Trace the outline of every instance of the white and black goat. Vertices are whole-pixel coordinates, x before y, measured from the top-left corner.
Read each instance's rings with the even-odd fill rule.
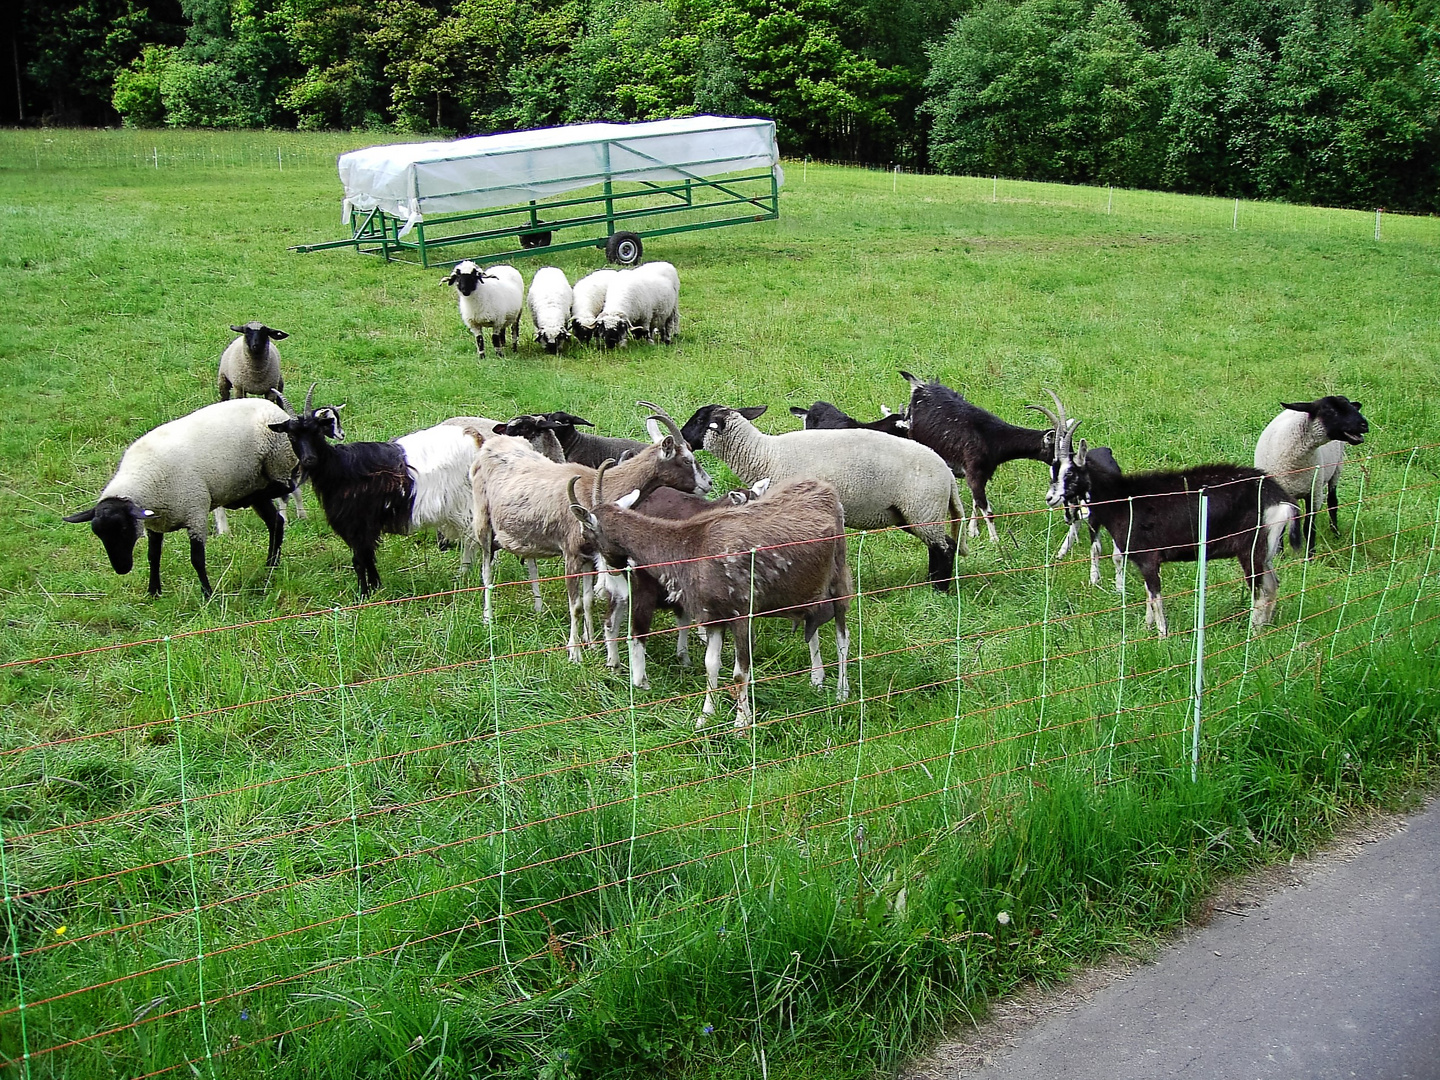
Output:
[[[1289,527],[1294,543],[1298,538],[1298,509],[1276,482],[1259,470],[1231,464],[1211,464],[1176,470],[1128,474],[1091,467],[1085,439],[1074,445],[1073,432],[1081,421],[1068,418],[1057,396],[1055,413],[1038,406],[1052,421],[1056,451],[1046,503],[1055,508],[1062,507],[1103,528],[1143,576],[1147,590],[1146,623],[1164,637],[1168,630],[1162,603],[1160,569],[1162,562],[1196,561],[1199,554],[1201,492],[1207,494],[1206,559],[1236,557],[1253,597],[1252,626],[1265,626],[1272,619],[1279,582],[1272,564]]]
[[[789,411],[802,420],[805,429],[837,429],[864,428],[880,431],[903,438],[909,438],[909,420],[905,413],[893,413],[887,408],[883,409],[884,415],[876,421],[862,422],[850,416],[831,403],[824,401],[815,401],[807,410],[793,405]]]
[[[1256,443],[1254,465],[1272,476],[1295,502],[1302,504],[1302,520],[1307,538],[1307,552],[1313,556],[1316,547],[1315,529],[1320,493],[1323,487],[1333,528],[1338,533],[1338,483],[1347,445],[1361,445],[1370,427],[1361,411],[1362,405],[1343,396],[1331,395],[1310,402],[1282,403],[1282,412],[1266,426]]]
[[[583,526],[585,535],[610,567],[645,567],[694,622],[705,628],[707,687],[699,727],[714,714],[725,631],[729,630],[735,641],[736,729],[749,726],[748,686],[751,672],[751,619],[762,616],[785,617],[803,626],[812,661],[812,684],[823,685],[824,669],[818,646],[818,627],[834,619],[837,638],[837,699],[848,698],[848,633],[845,621],[853,590],[846,554],[844,514],[836,488],[824,481],[807,478],[773,486],[763,499],[714,510],[680,521],[666,521],[633,510],[642,493],[633,491],[615,503],[602,499],[598,479],[588,508],[576,497],[570,509]]]
[[[268,427],[288,436],[302,471],[317,493],[329,524],[352,551],[352,562],[362,597],[381,584],[374,556],[381,534],[409,534],[424,528],[439,527],[450,535],[464,538],[461,573],[473,562],[473,531],[471,527],[468,470],[479,447],[467,430],[443,424],[386,442],[329,443],[334,428],[324,409],[313,409],[313,383],[301,413]]]
[[[579,524],[570,516],[567,486],[572,477],[591,485],[597,470],[572,462],[560,464],[545,459],[524,441],[511,436],[495,435],[485,437],[471,469],[474,536],[480,547],[485,594],[484,621],[491,621],[494,551],[503,549],[523,559],[563,556],[570,615],[569,658],[576,663],[581,659],[580,619],[583,614],[585,644],[594,639],[591,609],[594,585],[585,560],[586,546]],[[667,425],[672,432],[615,467],[609,481],[617,491],[637,488],[645,493],[662,486],[706,492],[711,486],[710,478],[695,460],[673,420],[658,410],[653,418]]]
[[[1086,456],[1087,467],[1094,471],[1107,471],[1117,475],[1122,472],[1109,446],[1089,447]],[[1090,540],[1091,585],[1099,586],[1101,580],[1100,561],[1102,553],[1101,529],[1096,519],[1092,518],[1088,521]],[[1077,509],[1067,506],[1065,512],[1068,529],[1066,536],[1056,554],[1056,560],[1062,559],[1068,554],[1078,537],[1081,518]],[[1124,588],[1124,555],[1119,546],[1112,544],[1112,559],[1115,569],[1115,588],[1123,594]]]
[[[683,667],[689,667],[689,618],[679,603],[671,599],[659,580],[648,569],[631,567],[624,573],[611,573],[602,555],[596,552],[597,588],[609,596],[609,610],[605,624],[607,667],[619,667],[619,641],[628,638],[631,681],[638,688],[649,688],[646,672],[646,639],[650,636],[655,612],[666,609],[676,616],[676,655]],[[762,496],[771,484],[767,478],[746,489],[729,492],[715,500],[669,487],[658,488],[634,505],[633,509],[647,516],[668,520],[685,520],[722,507],[740,505]]]
[[[999,540],[985,488],[999,466],[1012,460],[1031,459],[1049,465],[1054,461],[1051,431],[1014,426],[971,402],[942,383],[923,381],[906,371],[899,372],[913,388],[908,411],[910,438],[931,448],[943,458],[957,477],[963,477],[970,489],[973,502],[968,531],[971,537],[979,536],[979,519],[983,514],[992,542]]]

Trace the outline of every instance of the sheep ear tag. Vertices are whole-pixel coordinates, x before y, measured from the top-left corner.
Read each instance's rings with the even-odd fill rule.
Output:
[[[617,500],[617,505],[624,509],[631,509],[639,499],[641,491],[637,488],[624,496]]]

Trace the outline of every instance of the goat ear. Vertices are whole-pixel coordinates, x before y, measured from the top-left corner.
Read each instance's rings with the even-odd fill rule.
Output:
[[[673,437],[667,434],[663,438],[658,444],[662,449],[663,457],[668,460],[677,454],[677,445]]]
[[[1078,448],[1073,456],[1073,460],[1076,466],[1084,467],[1088,453],[1088,443],[1083,437],[1079,442]]]
[[[635,456],[639,452],[632,448],[622,452],[616,462],[617,465],[626,462]]]
[[[289,334],[287,332],[272,328],[268,330],[269,337],[273,340],[282,340],[288,338]]]
[[[92,521],[96,514],[97,507],[91,507],[91,508],[62,517],[63,521],[69,523],[80,523]]]
[[[652,444],[662,444],[668,436],[666,432],[657,420],[651,418],[646,421],[646,426],[652,442]]]
[[[619,499],[616,504],[623,509],[631,509],[638,501],[640,497],[640,489],[637,488]]]
[[[285,434],[289,433],[291,420],[286,422],[272,423],[266,425],[270,430],[277,433]]]
[[[733,410],[748,420],[753,420],[757,419],[767,411],[768,406],[763,405],[751,407],[744,407]]]
[[[571,512],[581,524],[582,526],[593,530],[596,526],[595,520],[593,514],[584,507],[578,504],[573,503],[569,505]]]

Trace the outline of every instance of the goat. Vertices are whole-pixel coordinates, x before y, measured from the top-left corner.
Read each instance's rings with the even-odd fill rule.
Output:
[[[1294,502],[1303,503],[1302,522],[1307,539],[1307,554],[1313,556],[1316,544],[1315,527],[1320,489],[1324,487],[1332,526],[1338,534],[1338,483],[1347,445],[1361,445],[1370,428],[1361,412],[1362,404],[1333,394],[1310,402],[1282,403],[1282,412],[1269,423],[1257,440],[1254,463],[1277,481]]]
[[[690,622],[682,607],[669,598],[658,579],[646,569],[631,567],[627,573],[613,573],[597,551],[596,558],[598,587],[609,596],[610,606],[605,625],[607,668],[619,667],[619,640],[628,637],[632,685],[647,689],[645,639],[650,635],[654,614],[659,609],[670,610],[677,618],[676,655],[683,667],[689,666],[688,638]],[[726,506],[741,505],[764,494],[770,485],[767,478],[747,489],[730,492],[713,501],[701,495],[661,486],[632,508],[648,516],[668,520],[683,520]]]
[[[1119,474],[1121,470],[1109,446],[1089,447],[1086,459],[1089,468]],[[1101,531],[1097,521],[1093,518],[1088,522],[1090,538],[1091,584],[1097,587],[1100,583]],[[1065,538],[1056,554],[1056,560],[1064,559],[1077,539],[1081,518],[1073,508],[1066,506],[1065,515],[1069,527]],[[1112,560],[1114,564],[1116,589],[1123,594],[1124,586],[1124,555],[1118,545],[1112,544]]]
[[[1206,559],[1233,557],[1238,559],[1253,597],[1252,627],[1267,625],[1273,615],[1279,580],[1272,565],[1289,527],[1294,544],[1298,535],[1298,507],[1286,500],[1284,489],[1260,470],[1229,464],[1210,464],[1179,470],[1126,474],[1090,467],[1085,439],[1075,448],[1072,435],[1080,420],[1067,418],[1059,398],[1051,392],[1057,411],[1036,407],[1053,422],[1055,456],[1046,503],[1099,524],[1143,575],[1147,590],[1146,625],[1155,627],[1160,638],[1168,633],[1161,594],[1160,565],[1165,562],[1195,561],[1199,556],[1200,494],[1207,493]]]
[[[804,429],[833,429],[866,428],[909,439],[909,419],[903,412],[899,414],[892,413],[888,408],[883,408],[884,415],[880,419],[870,422],[860,422],[829,402],[816,400],[807,410],[793,405],[789,412],[803,420]]]
[[[579,524],[570,517],[567,482],[573,477],[591,480],[597,471],[574,462],[558,464],[545,459],[522,440],[512,436],[492,435],[484,438],[471,470],[474,532],[481,551],[485,600],[483,620],[491,622],[494,551],[500,548],[522,558],[563,556],[570,615],[569,658],[580,662],[580,620],[583,610],[585,644],[594,640],[591,607],[593,583],[584,562],[585,544]],[[673,431],[615,468],[611,483],[626,490],[638,487],[644,494],[661,485],[705,492],[712,486],[709,476],[698,465],[672,420],[660,410],[654,417]]]
[[[848,634],[845,621],[854,587],[847,562],[844,513],[836,488],[823,480],[801,479],[773,487],[764,498],[738,506],[720,508],[679,522],[649,517],[632,509],[642,494],[634,490],[617,502],[604,501],[600,489],[601,469],[588,508],[572,494],[571,510],[608,567],[640,566],[646,568],[694,621],[706,627],[707,688],[698,728],[714,715],[724,636],[728,629],[735,640],[736,730],[744,730],[752,720],[747,696],[751,669],[751,620],[758,616],[786,617],[803,626],[812,661],[812,685],[823,686],[824,668],[818,645],[818,627],[833,619],[837,625],[837,700],[848,698]]]
[[[844,506],[847,525],[860,530],[898,526],[920,539],[929,549],[928,577],[935,589],[947,592],[954,574],[956,556],[967,553],[958,527],[965,514],[956,482],[945,462],[929,447],[866,429],[792,431],[773,436],[763,433],[750,422],[764,413],[766,406],[732,409],[713,404],[700,407],[682,429],[692,448],[704,446],[747,484],[767,476],[777,483],[793,479],[818,477],[834,485]]]
[[[940,454],[957,477],[964,477],[972,495],[972,512],[968,529],[970,537],[979,537],[979,519],[983,514],[992,543],[999,540],[985,488],[999,465],[1012,460],[1033,459],[1048,465],[1054,460],[1049,431],[1014,426],[967,400],[956,391],[937,382],[925,382],[905,371],[899,372],[913,388],[909,406],[910,437]]]

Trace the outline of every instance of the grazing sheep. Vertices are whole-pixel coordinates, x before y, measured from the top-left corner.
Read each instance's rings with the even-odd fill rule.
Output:
[[[618,272],[607,291],[604,307],[597,319],[596,326],[607,348],[624,347],[631,337],[643,336],[652,341],[658,333],[660,342],[670,344],[678,328],[679,316],[678,301],[679,283],[678,274],[672,264],[658,261]]]
[[[230,329],[240,335],[231,342],[223,352],[219,364],[217,382],[219,396],[222,401],[230,399],[232,391],[241,398],[251,395],[263,397],[271,390],[284,391],[284,381],[280,369],[280,353],[274,342],[288,338],[287,333],[252,320],[242,326],[231,325]]]
[[[493,552],[498,548],[522,558],[564,556],[570,616],[569,658],[580,662],[580,617],[584,616],[584,642],[594,640],[591,613],[593,582],[584,562],[585,544],[579,524],[570,516],[567,483],[575,477],[591,481],[597,471],[575,463],[556,464],[544,458],[522,440],[513,436],[495,435],[485,437],[470,473],[473,493],[475,538],[480,545],[485,593],[484,621],[492,618]],[[616,490],[638,488],[645,494],[661,485],[705,492],[712,485],[709,476],[701,469],[670,418],[662,413],[655,415],[674,431],[614,468],[611,481]]]
[[[571,331],[578,342],[589,343],[594,337],[596,322],[604,308],[607,291],[620,271],[606,268],[591,273],[578,281],[573,290]]]
[[[563,270],[555,267],[544,267],[536,271],[531,281],[527,301],[537,340],[549,354],[556,354],[569,337],[573,296],[573,291]]]
[[[443,424],[406,435],[392,442],[328,443],[330,428],[319,410],[312,409],[313,383],[302,413],[269,425],[271,430],[288,435],[302,469],[313,485],[330,525],[352,551],[352,562],[362,597],[381,584],[374,554],[382,533],[406,535],[427,528],[442,528],[450,535],[462,538],[461,574],[472,564],[474,555],[468,473],[479,447],[467,429]]]
[[[503,354],[507,328],[511,331],[514,351],[518,352],[520,319],[524,304],[524,283],[520,272],[507,264],[498,264],[482,270],[473,261],[465,260],[455,266],[450,274],[440,284],[455,286],[462,321],[474,335],[479,355],[484,356],[484,328],[491,327],[491,343]]]
[[[987,484],[1000,464],[1016,459],[1033,459],[1049,465],[1054,459],[1049,430],[1017,427],[968,401],[960,394],[938,382],[925,382],[902,370],[901,374],[913,388],[907,415],[910,421],[910,437],[932,449],[943,458],[957,477],[963,476],[972,493],[972,511],[968,530],[971,537],[979,537],[979,519],[983,514],[992,543],[1000,541],[986,493]]]
[[[1212,464],[1177,470],[1130,474],[1090,467],[1085,439],[1075,448],[1072,433],[1081,421],[1067,418],[1057,396],[1055,412],[1039,407],[1053,422],[1055,454],[1047,504],[1099,524],[1143,575],[1147,589],[1146,622],[1163,638],[1168,632],[1161,593],[1160,566],[1166,562],[1197,560],[1200,546],[1200,494],[1207,494],[1206,559],[1233,557],[1238,559],[1253,597],[1252,627],[1267,625],[1273,616],[1279,581],[1272,564],[1289,527],[1293,544],[1298,541],[1298,507],[1288,501],[1282,487],[1259,470],[1228,464]]]
[[[268,399],[239,399],[213,404],[151,430],[131,444],[94,507],[65,517],[66,523],[88,522],[103,544],[117,574],[128,574],[133,566],[133,549],[142,532],[149,533],[149,594],[161,593],[160,560],[164,534],[184,528],[189,533],[191,561],[206,599],[213,593],[206,569],[205,547],[209,512],[216,507],[253,508],[269,530],[268,567],[277,566],[285,525],[272,500],[289,494],[296,485],[297,458],[287,439],[274,433],[272,424],[287,419],[285,411]]]
[[[691,447],[703,447],[718,457],[747,484],[768,476],[776,483],[812,476],[833,483],[843,504],[848,528],[871,529],[898,526],[920,539],[929,549],[928,578],[938,591],[948,591],[957,555],[967,554],[958,526],[965,516],[956,480],[941,457],[924,445],[866,429],[792,431],[773,436],[762,433],[752,423],[767,407],[732,409],[712,404],[699,408],[682,429]]]
[[[894,413],[883,407],[884,416],[874,422],[861,422],[850,416],[831,403],[824,401],[815,401],[808,410],[792,405],[789,412],[803,420],[803,425],[806,430],[864,428],[880,431],[903,438],[909,438],[910,423],[905,413]]]
[[[1315,528],[1320,490],[1324,488],[1332,526],[1338,534],[1338,483],[1347,445],[1361,445],[1370,428],[1361,411],[1362,405],[1338,394],[1308,402],[1282,403],[1282,412],[1266,426],[1256,443],[1254,464],[1275,479],[1294,501],[1303,504],[1302,519],[1307,539],[1307,554],[1313,555],[1316,547]]]
[[[818,626],[835,619],[838,662],[837,699],[848,697],[848,632],[844,621],[854,589],[847,561],[844,512],[834,486],[820,479],[802,479],[776,485],[760,500],[708,511],[679,522],[653,518],[632,509],[643,495],[635,489],[615,503],[601,498],[601,469],[587,508],[575,495],[575,480],[570,481],[571,510],[608,567],[645,567],[689,617],[706,628],[707,690],[698,727],[713,715],[725,631],[735,639],[736,730],[750,726],[748,692],[751,664],[751,620],[758,616],[786,617],[803,626],[812,661],[812,685],[823,686],[824,668],[818,644]],[[638,672],[643,680],[643,651]],[[637,674],[632,653],[632,680]]]

